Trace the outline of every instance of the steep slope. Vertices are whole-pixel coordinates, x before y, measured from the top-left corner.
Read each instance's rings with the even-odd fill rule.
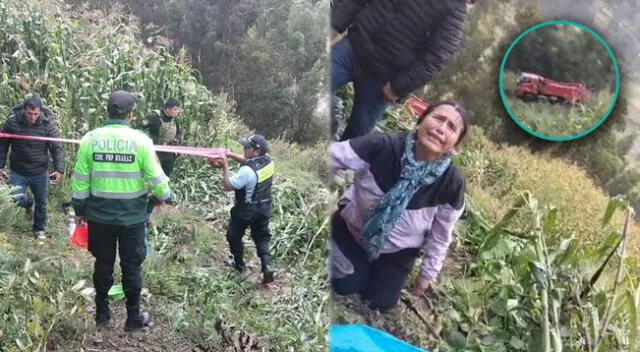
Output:
[[[212,169],[202,158],[180,157],[171,181],[181,203],[176,207],[162,210],[155,215],[158,232],[150,235],[151,254],[145,262],[143,270],[146,306],[155,317],[155,325],[142,332],[131,335],[122,333],[124,302],[114,302],[115,323],[110,330],[99,332],[93,326],[91,291],[92,261],[87,252],[68,245],[67,214],[60,206],[70,198],[70,179],[75,158],[75,146],[66,144],[67,168],[64,180],[50,190],[50,239],[40,246],[29,235],[29,227],[20,214],[15,215],[5,194],[2,199],[4,217],[0,237],[0,314],[5,323],[0,328],[0,350],[71,350],[179,351],[184,350],[231,351],[249,336],[261,349],[246,347],[238,350],[321,351],[326,343],[327,316],[322,314],[327,302],[325,269],[327,226],[325,213],[326,193],[323,184],[325,146],[304,148],[278,140],[272,140],[272,153],[277,166],[272,223],[272,247],[278,282],[266,289],[258,285],[259,271],[249,233],[246,237],[249,271],[247,276],[238,276],[222,262],[228,258],[225,234],[232,197],[222,191],[220,171]],[[150,49],[139,42],[137,20],[114,7],[109,13],[94,12],[74,13],[72,8],[56,1],[41,2],[0,0],[0,123],[12,106],[20,101],[27,92],[39,93],[56,114],[61,133],[65,138],[79,138],[106,118],[105,100],[113,89],[128,89],[138,95],[138,117],[159,106],[167,96],[181,99],[185,144],[194,146],[225,147],[242,152],[235,139],[250,132],[235,113],[234,104],[224,94],[214,95],[195,79],[184,55],[173,57],[160,45]]]

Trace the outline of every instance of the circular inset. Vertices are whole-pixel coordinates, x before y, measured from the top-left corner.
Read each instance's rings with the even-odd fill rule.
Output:
[[[528,29],[518,36],[505,53],[500,67],[499,78],[499,88],[501,99],[509,115],[522,129],[539,138],[552,141],[568,141],[580,138],[592,132],[606,120],[615,106],[619,92],[620,80],[619,68],[614,54],[608,45],[599,35],[589,28],[579,23],[557,20],[540,23]]]

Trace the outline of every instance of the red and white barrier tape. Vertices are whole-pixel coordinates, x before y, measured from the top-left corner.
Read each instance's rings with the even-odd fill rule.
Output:
[[[221,157],[225,155],[225,148],[206,148],[196,147],[178,146],[158,145],[154,145],[154,150],[161,152],[165,152],[174,153],[212,158]],[[2,138],[32,140],[67,143],[79,144],[80,140],[44,137],[24,135],[19,135],[3,133],[0,133],[0,138]]]

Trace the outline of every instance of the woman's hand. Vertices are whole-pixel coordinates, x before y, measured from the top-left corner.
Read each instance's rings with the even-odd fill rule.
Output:
[[[423,295],[426,292],[430,285],[430,280],[428,280],[420,276],[417,276],[414,282],[412,291],[414,295],[419,296]]]

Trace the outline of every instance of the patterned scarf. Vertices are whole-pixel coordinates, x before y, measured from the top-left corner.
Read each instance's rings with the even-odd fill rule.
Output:
[[[374,260],[379,257],[381,248],[386,242],[390,232],[416,191],[422,187],[433,184],[449,167],[451,160],[447,155],[433,162],[419,162],[415,160],[415,133],[410,133],[406,139],[405,150],[401,160],[401,173],[400,178],[394,186],[382,197],[377,205],[367,216],[364,227],[359,238],[366,244],[370,260]]]

